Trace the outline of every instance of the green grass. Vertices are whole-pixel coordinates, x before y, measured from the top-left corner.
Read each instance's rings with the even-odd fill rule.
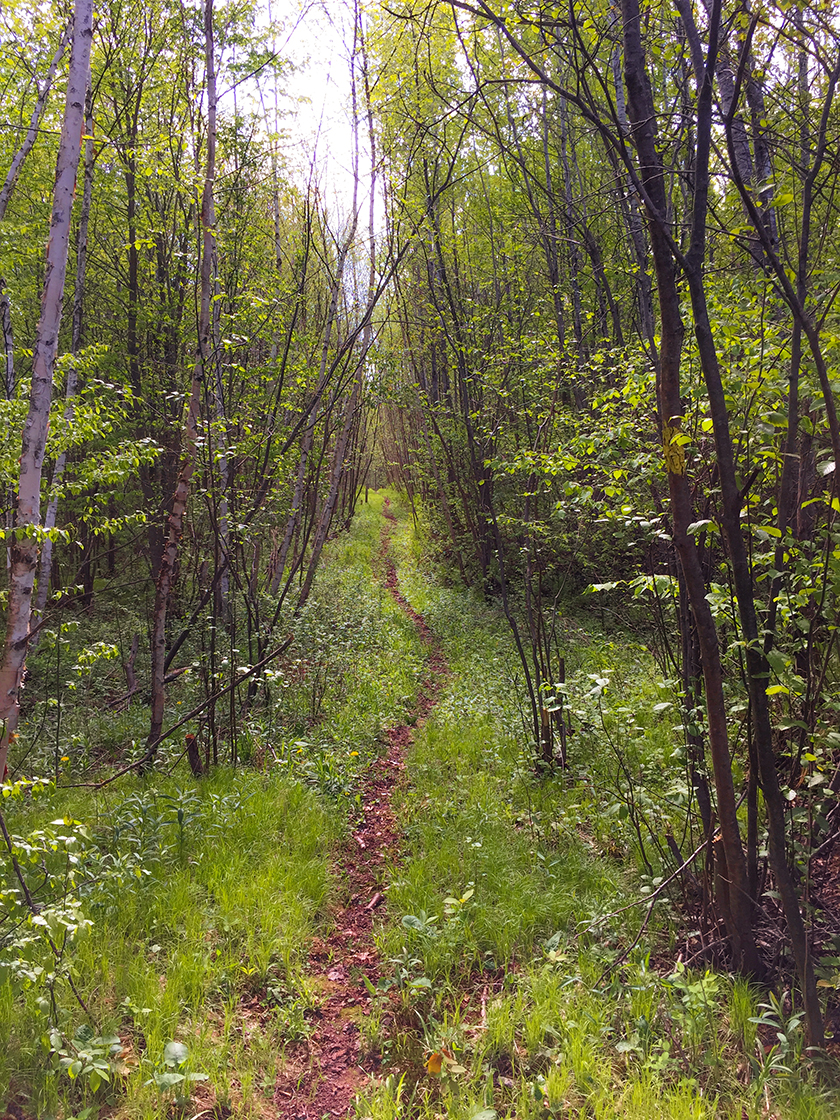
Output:
[[[21,946],[0,941],[0,958],[15,964],[16,979],[0,969],[0,1103],[14,1097],[33,1115],[70,1117],[87,1107],[112,1116],[151,1119],[171,1115],[173,1091],[161,1094],[150,1080],[165,1072],[165,1047],[174,1039],[188,1048],[182,1071],[208,1077],[192,1086],[195,1104],[228,1103],[239,1117],[267,1115],[283,1048],[312,1029],[306,1014],[318,1003],[305,971],[312,936],[330,920],[331,901],[342,888],[331,876],[331,853],[348,825],[361,769],[381,747],[384,729],[403,720],[413,705],[425,653],[413,626],[372,573],[380,548],[382,495],[361,509],[350,532],[332,541],[289,659],[269,678],[270,707],[255,705],[238,734],[239,753],[251,766],[218,768],[208,777],[195,781],[182,761],[173,775],[127,776],[100,791],[66,788],[11,799],[4,806],[9,830],[20,842],[41,845],[26,874],[44,915],[66,924],[52,930],[62,956],[57,981],[47,981],[55,959],[39,927],[27,922],[16,933],[31,939]],[[118,750],[120,733],[143,722],[143,706],[136,705],[99,738],[99,718],[66,709],[60,746],[64,781],[89,780],[88,762]],[[121,1072],[94,1092],[84,1071],[74,1079],[50,1070],[50,1029],[60,1028],[64,1049],[83,1025],[99,1037],[119,1037],[124,1059]],[[189,699],[191,685],[178,685],[169,697],[173,714]],[[176,741],[160,752],[160,769],[173,764],[183,746]],[[78,932],[66,940],[68,899],[79,902],[72,921]],[[49,773],[54,750],[28,758]],[[1,900],[6,914],[25,912],[10,894]],[[6,887],[17,886],[8,860],[1,866]]]
[[[518,698],[517,669],[503,618],[479,598],[438,583],[403,510],[394,546],[402,590],[440,637],[452,672],[439,704],[418,733],[408,758],[408,783],[399,798],[406,840],[401,860],[391,871],[387,920],[378,934],[383,957],[391,963],[391,990],[382,996],[367,1026],[369,1044],[385,1053],[385,1077],[357,1103],[358,1118],[516,1117],[669,1118],[768,1117],[826,1120],[837,1113],[838,1098],[802,1066],[802,1033],[791,1031],[786,1074],[756,1050],[760,992],[725,975],[675,968],[674,927],[679,919],[666,898],[657,906],[648,931],[626,962],[618,958],[638,932],[645,907],[615,912],[640,896],[650,860],[656,873],[663,866],[655,840],[670,822],[643,799],[650,783],[668,794],[677,814],[685,778],[667,688],[649,653],[636,643],[592,633],[572,619],[563,620],[569,699],[575,726],[567,774],[536,776]],[[644,848],[622,808],[628,795],[619,761],[636,777]],[[446,1051],[441,1077],[426,1072],[423,1058]]]
[[[49,1074],[42,1039],[52,1018],[69,1039],[82,1023],[94,1025],[98,1034],[118,1036],[127,1050],[129,1076],[124,1078],[121,1110],[131,1116],[154,1116],[160,1111],[155,1092],[144,1086],[168,1041],[178,1039],[189,1047],[192,1067],[209,1073],[215,1093],[223,1099],[234,1094],[233,1078],[254,1083],[273,1075],[274,1064],[265,1060],[282,1043],[290,1020],[310,1002],[303,970],[307,943],[326,910],[330,888],[327,857],[342,821],[320,804],[314,793],[281,774],[264,775],[220,769],[206,780],[180,789],[171,781],[104,795],[85,807],[91,844],[76,849],[81,861],[76,893],[91,927],[66,953],[76,987],[89,1012],[83,1011],[65,980],[54,985],[58,1015],[41,1003],[46,985],[38,982],[11,999],[11,986],[3,986],[1,1097],[11,1088],[23,1094],[35,1115],[49,1115],[95,1099],[83,1086],[74,1091],[68,1078]],[[250,995],[260,995],[266,1005],[254,1025],[257,1046],[243,1049],[236,1015],[224,1014]],[[132,852],[141,833],[145,837],[141,880],[124,879],[102,862],[103,851],[115,857]],[[49,815],[81,813],[80,798],[57,792],[49,797]],[[173,811],[185,807],[192,819],[181,831]],[[9,814],[10,831],[25,832],[24,822]],[[121,837],[115,837],[114,820],[121,822]],[[254,1101],[241,1099],[246,1114]],[[273,999],[272,987],[284,995]]]
[[[401,861],[391,868],[386,919],[377,935],[385,966],[384,987],[363,1025],[367,1043],[384,1054],[383,1076],[357,1102],[359,1118],[509,1118],[543,1120],[547,1117],[826,1120],[838,1114],[838,1099],[802,1063],[802,1034],[788,1028],[787,1053],[758,1057],[756,1018],[769,996],[725,975],[675,969],[677,913],[663,897],[644,937],[626,961],[617,959],[639,930],[645,908],[622,909],[664,865],[655,839],[678,817],[685,776],[666,685],[647,651],[615,634],[605,638],[572,618],[562,621],[574,728],[567,773],[537,776],[529,750],[516,663],[504,619],[481,599],[437,581],[405,508],[392,496],[399,518],[393,544],[402,590],[442,638],[451,671],[435,710],[416,735],[408,759],[409,784],[395,795],[405,837]],[[426,654],[415,629],[377,578],[384,494],[361,508],[350,532],[333,541],[292,651],[267,680],[270,703],[254,705],[237,738],[246,767],[222,768],[196,782],[182,763],[173,776],[127,777],[99,792],[68,788],[12,799],[4,807],[10,831],[34,845],[27,875],[34,888],[51,878],[38,897],[58,939],[68,927],[81,927],[63,954],[52,1007],[45,973],[0,982],[0,1101],[16,1094],[35,1116],[70,1118],[87,1107],[122,1120],[173,1116],[172,1101],[147,1082],[166,1072],[166,1045],[174,1040],[188,1047],[181,1072],[201,1074],[188,1116],[222,1101],[240,1117],[266,1117],[283,1047],[310,1030],[307,1012],[318,1002],[305,971],[310,938],[330,920],[331,901],[342,887],[331,879],[330,855],[352,816],[360,771],[382,746],[384,728],[401,723],[412,709]],[[69,1040],[81,1024],[120,1038],[125,1065],[110,1088],[49,1071],[50,1022]],[[84,778],[89,761],[120,750],[121,737],[143,721],[139,704],[106,733],[103,720],[67,714],[60,749],[70,778]],[[3,925],[0,957],[54,967],[40,927],[25,923],[16,934],[33,940],[16,951]],[[671,808],[656,811],[642,796],[652,782]],[[423,1060],[445,1050],[442,1077],[429,1075]],[[161,766],[173,763],[182,747],[175,743],[161,753]],[[81,1010],[66,976],[67,968],[88,1010]],[[638,786],[621,787],[622,761]],[[19,899],[6,895],[5,911],[20,914]],[[635,799],[636,825],[626,811],[630,792]]]

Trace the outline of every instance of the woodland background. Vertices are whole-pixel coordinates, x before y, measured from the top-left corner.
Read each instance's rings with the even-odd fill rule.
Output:
[[[32,1034],[73,1065],[59,1005],[75,984],[70,948],[89,922],[84,893],[117,871],[117,849],[28,816],[39,791],[150,781],[185,755],[194,779],[302,750],[310,784],[343,795],[344,771],[309,740],[359,682],[349,667],[377,644],[320,569],[374,491],[387,484],[402,495],[442,579],[505,621],[507,678],[521,773],[538,788],[572,788],[593,750],[611,824],[597,826],[596,848],[629,852],[627,873],[650,897],[638,943],[659,899],[669,899],[695,968],[719,967],[780,992],[768,1013],[780,1068],[791,1027],[820,1055],[835,1022],[840,942],[835,843],[840,821],[838,646],[838,237],[840,32],[832,5],[674,0],[674,4],[401,3],[345,13],[354,161],[343,214],[327,204],[313,164],[307,181],[285,163],[283,137],[294,79],[282,55],[283,28],[255,4],[80,3],[76,7],[5,4],[0,52],[0,318],[4,358],[0,466],[8,571],[0,711],[9,814],[0,949],[9,1005],[29,1001]],[[576,626],[649,651],[657,690],[622,706],[609,665],[581,661]],[[84,877],[52,862],[77,844],[86,848]],[[393,700],[383,676],[371,729]]]

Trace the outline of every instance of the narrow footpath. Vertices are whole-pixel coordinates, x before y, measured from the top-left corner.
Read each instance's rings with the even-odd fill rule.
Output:
[[[391,802],[394,788],[404,780],[404,756],[417,727],[433,708],[448,669],[445,657],[422,616],[401,595],[396,570],[390,555],[390,539],[396,519],[386,498],[380,555],[385,572],[385,585],[405,613],[411,618],[428,650],[427,670],[420,684],[416,703],[406,722],[387,731],[387,753],[379,757],[368,772],[361,789],[361,809],[354,829],[335,859],[335,877],[340,885],[342,904],[336,912],[334,927],[326,938],[313,941],[309,957],[309,975],[314,987],[322,994],[315,1030],[307,1042],[290,1049],[275,1091],[278,1120],[321,1120],[325,1117],[342,1118],[350,1113],[354,1095],[378,1069],[378,1056],[362,1054],[358,1023],[369,1013],[370,998],[363,977],[375,984],[381,971],[373,936],[373,916],[383,901],[383,869],[399,852],[399,837]]]

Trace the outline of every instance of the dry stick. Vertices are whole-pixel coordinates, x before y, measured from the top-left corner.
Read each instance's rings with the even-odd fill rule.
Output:
[[[597,988],[606,976],[614,969],[624,962],[640,940],[648,924],[654,904],[658,897],[667,886],[683,873],[706,846],[708,840],[704,840],[676,871],[661,883],[652,894],[645,896],[610,914],[601,917],[590,925],[594,926],[603,923],[637,906],[648,903],[648,910],[637,935],[635,939],[616,961],[610,963],[598,979],[594,987]],[[705,946],[703,951],[707,950],[710,946]],[[699,954],[695,954],[692,960]]]
[[[159,745],[185,724],[197,716],[211,704],[237,687],[244,681],[257,673],[275,658],[287,650],[294,640],[294,636],[290,636],[287,640],[246,672],[239,674],[235,681],[208,697],[169,729],[161,734],[151,747],[156,750]],[[148,750],[144,756],[99,783],[78,783],[61,788],[88,788],[99,790],[129,772],[148,763],[152,757]]]
[[[637,935],[633,941],[615,961],[608,964],[595,983],[594,988],[597,989],[606,976],[625,961],[639,942],[646,929],[653,910],[655,899],[651,899],[646,913]]]
[[[708,840],[704,837],[704,840],[686,860],[683,864],[666,879],[650,894],[638,899],[615,912],[605,915],[590,924],[590,928],[616,917],[627,911],[645,903],[653,903],[661,892],[675,879],[683,873],[706,846]]]
[[[593,987],[597,989],[606,976],[625,961],[641,939],[647,927],[658,895],[675,879],[682,874],[706,845],[706,839],[674,873],[661,883],[651,895],[641,898],[613,913],[605,916],[597,921],[604,922],[646,902],[648,903],[648,909],[637,935],[633,941],[617,959],[606,967]]]

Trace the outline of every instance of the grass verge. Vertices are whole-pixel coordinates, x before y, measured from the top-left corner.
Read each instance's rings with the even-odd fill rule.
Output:
[[[154,1120],[182,1106],[192,1115],[216,1109],[215,1116],[268,1117],[282,1048],[311,1030],[306,1014],[318,1002],[306,975],[306,953],[313,934],[330,921],[330,900],[338,888],[331,876],[330,854],[352,817],[358,775],[378,748],[383,728],[401,722],[413,705],[424,652],[413,626],[372,574],[379,561],[382,496],[361,508],[350,532],[332,542],[290,657],[266,681],[271,705],[254,708],[247,726],[239,728],[239,756],[248,767],[220,767],[196,781],[181,762],[172,775],[128,776],[97,792],[72,786],[88,777],[84,765],[102,754],[87,725],[67,719],[61,749],[64,788],[22,783],[4,801],[4,811],[18,868],[35,906],[32,911],[7,849],[0,867],[0,1099],[38,1117],[112,1117]],[[182,748],[174,744],[160,755],[160,769],[172,765]],[[43,758],[47,776],[53,751]]]

